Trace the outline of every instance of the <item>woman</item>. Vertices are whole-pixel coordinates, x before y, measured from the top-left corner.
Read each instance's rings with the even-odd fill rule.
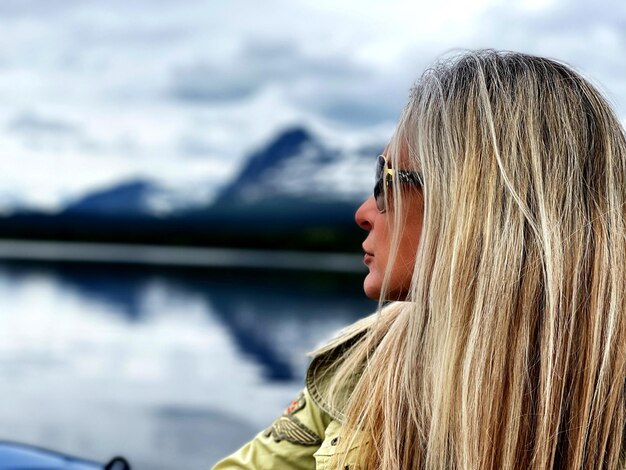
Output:
[[[467,53],[429,68],[417,83],[378,169],[377,198],[371,197],[356,211],[357,224],[369,232],[363,246],[370,271],[364,283],[366,294],[381,301],[380,312],[350,327],[342,336],[317,352],[307,374],[307,389],[272,426],[215,468],[444,469],[577,469],[624,468],[626,341],[626,135],[613,111],[595,87],[567,66],[552,60],[522,54],[487,50]],[[399,300],[383,307],[383,300]]]

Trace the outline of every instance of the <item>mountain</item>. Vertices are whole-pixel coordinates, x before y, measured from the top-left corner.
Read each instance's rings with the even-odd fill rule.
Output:
[[[267,145],[251,155],[246,164],[235,179],[223,188],[216,199],[216,204],[243,205],[253,205],[267,200],[292,199],[326,202],[335,200],[355,203],[362,199],[371,191],[374,159],[370,148],[349,151],[327,147],[303,127],[294,127],[283,132]]]
[[[247,159],[247,163],[237,177],[222,190],[216,201],[219,205],[225,202],[243,204],[256,202],[263,199],[272,198],[285,193],[299,194],[299,183],[315,167],[321,167],[330,162],[336,157],[336,152],[330,151],[326,149],[312,137],[308,131],[300,127],[286,130],[265,147],[253,154]],[[290,171],[295,165],[299,171]]]
[[[302,208],[323,205],[326,212],[328,203],[341,202],[353,207],[371,192],[375,150],[368,148],[346,150],[328,147],[303,127],[297,126],[280,133],[267,144],[251,154],[237,175],[211,198],[211,193],[198,196],[199,188],[171,188],[157,182],[141,179],[128,181],[95,191],[68,204],[61,214],[91,214],[103,216],[151,216],[162,217],[183,216],[188,213],[223,212],[227,206],[230,217],[237,217],[232,211],[279,211],[282,217],[288,217],[291,212],[302,212]]]
[[[152,243],[274,249],[333,250],[353,250],[361,244],[362,232],[354,222],[354,212],[362,200],[372,193],[374,157],[383,147],[364,147],[350,149],[332,147],[302,127],[293,127],[280,133],[251,154],[235,177],[220,189],[201,182],[178,188],[159,180],[134,179],[99,189],[70,202],[58,213],[46,213],[24,209],[7,217],[0,217],[0,233],[7,238],[18,238],[132,243]]]
[[[143,179],[135,179],[110,186],[93,192],[67,204],[61,214],[72,215],[126,216],[167,217],[179,211],[207,205],[213,192],[209,187],[208,191],[205,184],[200,187],[190,186],[175,188],[167,187],[163,184]]]
[[[93,192],[84,197],[68,204],[62,214],[69,214],[134,215],[144,214],[151,211],[151,202],[155,196],[160,193],[159,187],[154,183],[144,180],[137,180],[129,181]]]

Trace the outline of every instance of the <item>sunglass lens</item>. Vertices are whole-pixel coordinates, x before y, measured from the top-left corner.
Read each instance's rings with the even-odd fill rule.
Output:
[[[377,184],[375,188],[374,195],[377,208],[378,212],[384,212],[386,209],[386,203],[384,189],[383,191],[382,185]]]
[[[385,158],[383,156],[379,156],[377,161],[376,170],[376,180],[374,190],[374,195],[378,211],[383,212],[386,210],[386,206],[384,186],[384,178],[386,162]]]
[[[386,163],[385,158],[381,155],[382,156],[378,156],[376,168],[375,178],[377,183],[383,178],[384,170]]]

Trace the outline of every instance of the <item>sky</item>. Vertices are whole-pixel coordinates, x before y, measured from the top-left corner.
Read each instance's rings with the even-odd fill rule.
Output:
[[[53,211],[90,191],[140,177],[208,198],[243,166],[245,157],[291,125],[305,125],[327,144],[344,148],[383,143],[389,138],[412,85],[424,68],[441,56],[459,50],[484,47],[533,53],[562,60],[574,66],[603,90],[626,123],[626,2],[619,0],[573,1],[567,0],[479,1],[443,0],[436,2],[329,0],[133,0],[4,0],[0,1],[0,212],[22,205]]]

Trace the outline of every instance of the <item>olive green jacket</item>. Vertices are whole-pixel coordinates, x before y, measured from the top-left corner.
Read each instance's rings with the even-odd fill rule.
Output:
[[[324,397],[325,388],[332,374],[329,370],[361,334],[356,334],[338,345],[314,357],[307,371],[305,388],[269,428],[260,432],[249,442],[236,452],[217,463],[212,470],[243,469],[257,470],[274,469],[320,470],[326,469],[332,456],[336,453],[338,438],[344,417],[341,409],[331,407]],[[359,449],[358,442],[348,450],[348,462],[354,461]]]

